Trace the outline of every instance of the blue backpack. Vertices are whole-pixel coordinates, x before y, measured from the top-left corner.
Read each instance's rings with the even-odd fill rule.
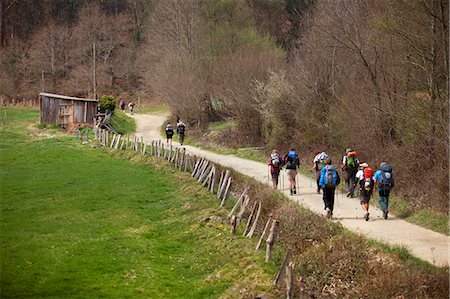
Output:
[[[295,151],[291,150],[290,150],[287,156],[287,160],[286,167],[288,169],[297,169],[299,159],[297,154]]]
[[[326,165],[328,166],[325,166],[326,171],[325,172],[325,187],[334,187],[338,186],[340,182],[340,178],[337,172],[334,167],[335,166],[330,165]]]
[[[381,166],[381,177],[379,181],[379,188],[384,191],[390,191],[394,186],[394,178],[392,172],[392,166],[386,163]]]

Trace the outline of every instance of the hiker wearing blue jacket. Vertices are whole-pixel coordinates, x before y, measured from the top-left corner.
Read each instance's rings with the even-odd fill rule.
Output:
[[[322,169],[319,183],[323,192],[324,209],[326,210],[326,217],[330,220],[333,214],[334,205],[335,191],[336,187],[340,184],[340,177],[338,173],[332,163],[331,159],[326,159],[326,165]]]
[[[374,179],[375,185],[379,186],[378,187],[379,197],[379,201],[380,207],[383,212],[383,218],[387,220],[388,216],[389,197],[391,189],[395,186],[392,167],[390,164],[383,162],[380,165],[380,169],[375,172]]]

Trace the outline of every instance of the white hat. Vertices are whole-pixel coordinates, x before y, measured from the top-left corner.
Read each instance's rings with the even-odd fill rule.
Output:
[[[364,162],[364,163],[359,164],[360,167],[363,167],[366,168],[370,166],[368,164]]]

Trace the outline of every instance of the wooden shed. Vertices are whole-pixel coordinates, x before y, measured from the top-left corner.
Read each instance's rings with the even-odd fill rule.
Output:
[[[85,127],[92,126],[96,117],[99,101],[96,99],[90,99],[80,98],[42,92],[39,94],[40,104],[40,123],[42,124],[49,125],[56,124],[70,131],[80,127]]]

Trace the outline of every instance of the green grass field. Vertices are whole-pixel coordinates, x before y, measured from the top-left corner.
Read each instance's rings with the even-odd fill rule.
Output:
[[[203,217],[214,215],[224,218],[226,211],[218,208],[218,202],[198,184],[193,184],[190,176],[167,167],[160,169],[111,156],[108,151],[80,145],[76,139],[54,129],[37,129],[38,111],[3,108],[0,112],[1,125],[0,165],[1,229],[1,298],[29,298],[42,297],[65,298],[218,298],[235,298],[243,288],[250,295],[273,292],[271,284],[276,268],[273,263],[265,264],[263,253],[254,253],[255,240],[229,236],[228,228],[218,222],[202,222]]]

